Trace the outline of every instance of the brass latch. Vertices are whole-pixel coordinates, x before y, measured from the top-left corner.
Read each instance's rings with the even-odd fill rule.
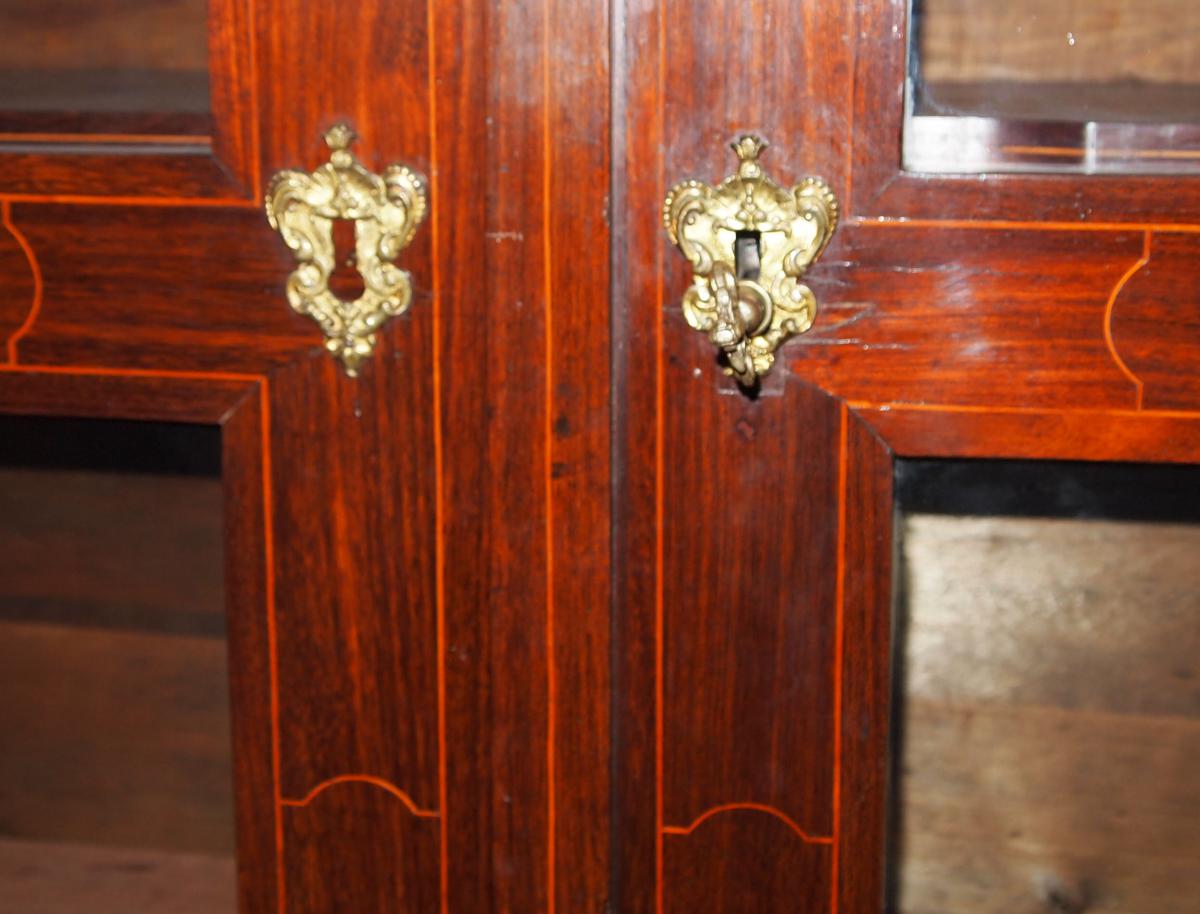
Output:
[[[812,291],[798,280],[829,243],[838,223],[838,202],[831,188],[819,178],[808,177],[786,190],[765,174],[757,160],[768,144],[757,136],[746,135],[731,144],[740,161],[739,171],[715,188],[697,180],[683,181],[671,189],[664,203],[664,222],[671,239],[692,264],[694,279],[681,304],[689,326],[704,333],[723,351],[727,370],[744,387],[753,388],[772,365],[776,348],[789,336],[807,331],[813,323],[817,304]]]

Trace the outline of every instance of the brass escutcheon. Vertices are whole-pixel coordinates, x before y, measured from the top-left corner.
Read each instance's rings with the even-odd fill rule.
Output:
[[[724,355],[726,370],[745,388],[755,387],[774,361],[776,348],[788,337],[809,330],[815,317],[816,301],[810,289],[799,281],[830,241],[838,222],[838,202],[831,188],[820,178],[808,177],[786,190],[764,173],[757,159],[768,143],[756,136],[746,134],[731,144],[740,161],[739,170],[715,187],[693,179],[675,184],[664,202],[663,219],[670,238],[693,266],[693,283],[683,297],[682,309],[689,326],[705,333]]]
[[[376,345],[376,331],[391,317],[405,312],[412,299],[411,275],[393,264],[396,257],[411,240],[427,209],[427,193],[424,179],[403,165],[391,165],[380,176],[366,170],[348,149],[355,136],[346,124],[337,124],[324,135],[331,159],[310,174],[286,170],[274,175],[265,200],[267,219],[293,252],[299,266],[288,277],[286,292],[289,303],[296,312],[311,316],[326,334],[326,348],[341,361],[347,374],[353,378]],[[337,219],[354,220],[356,266],[364,285],[364,292],[354,301],[343,301],[330,290],[329,281],[336,265],[332,223]]]

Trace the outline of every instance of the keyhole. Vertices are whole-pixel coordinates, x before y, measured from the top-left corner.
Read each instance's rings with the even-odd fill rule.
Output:
[[[356,266],[355,219],[335,219],[332,226],[335,266],[329,282],[330,290],[339,298],[345,301],[357,300],[364,292],[364,284]]]
[[[760,273],[760,247],[761,235],[759,231],[745,230],[736,232],[735,245],[735,270],[738,280],[745,280],[758,281]]]

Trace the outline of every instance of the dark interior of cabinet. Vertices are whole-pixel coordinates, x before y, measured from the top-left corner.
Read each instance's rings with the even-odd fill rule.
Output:
[[[110,136],[131,139],[203,138],[212,134],[208,61],[208,0],[13,0],[0,0],[0,134],[10,141],[24,137],[33,142]]]
[[[235,902],[231,737],[223,588],[223,519],[218,428],[142,422],[5,417],[0,418],[0,914],[62,914],[166,910],[198,914],[233,914]]]
[[[1006,461],[904,461],[896,463],[898,570],[896,582],[890,910],[902,914],[1183,914],[1194,910],[1200,891],[1200,789],[1195,760],[1200,756],[1200,491],[1198,467]]]

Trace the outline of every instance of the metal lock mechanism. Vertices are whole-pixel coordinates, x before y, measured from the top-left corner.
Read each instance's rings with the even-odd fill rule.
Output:
[[[727,371],[745,388],[754,388],[773,363],[776,349],[788,337],[809,330],[816,313],[816,297],[800,279],[830,241],[838,222],[838,202],[831,188],[820,178],[807,177],[787,190],[764,173],[757,159],[768,144],[758,136],[746,135],[731,144],[740,161],[739,170],[716,187],[691,179],[673,186],[664,203],[663,216],[668,235],[692,265],[694,278],[682,301],[683,314],[691,328],[704,332],[723,353]]]

